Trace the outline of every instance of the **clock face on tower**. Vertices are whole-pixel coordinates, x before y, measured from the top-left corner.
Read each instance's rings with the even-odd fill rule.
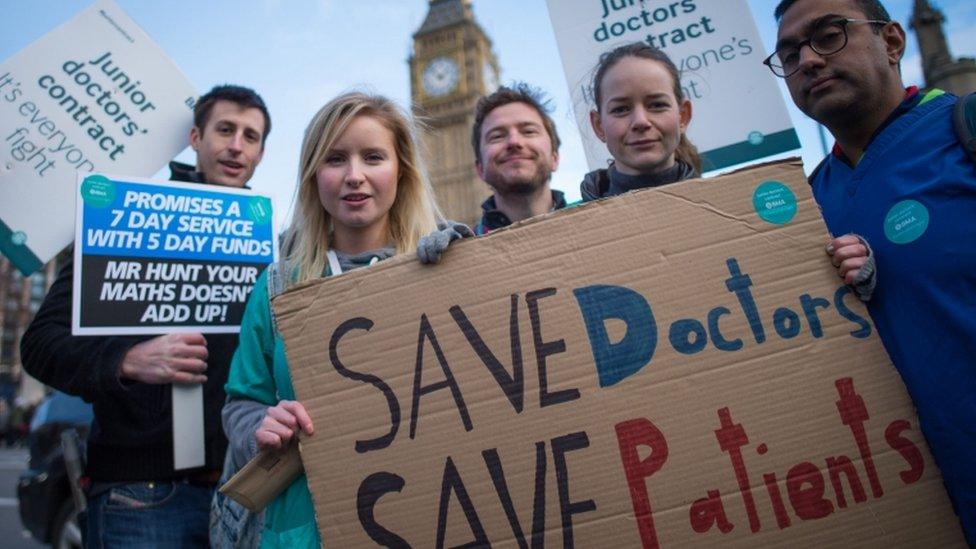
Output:
[[[453,59],[446,57],[439,57],[430,61],[424,69],[422,76],[422,81],[424,90],[429,96],[438,97],[448,94],[456,88],[459,80],[459,71],[457,63]]]

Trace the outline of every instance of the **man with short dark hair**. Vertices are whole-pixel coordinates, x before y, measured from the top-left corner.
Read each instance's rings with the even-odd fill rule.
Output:
[[[20,344],[24,368],[43,383],[93,402],[95,417],[87,445],[86,477],[90,479],[87,535],[89,547],[207,547],[210,503],[223,463],[228,442],[221,429],[221,410],[225,397],[223,387],[237,342],[237,334],[176,333],[154,337],[97,336],[79,337],[71,335],[72,264],[70,260],[62,269]],[[263,101],[253,90],[237,86],[218,86],[198,100],[189,140],[197,155],[196,167],[172,162],[173,179],[235,187],[245,186],[262,156],[271,121]],[[173,429],[170,388],[173,383],[202,384],[204,397],[205,466],[196,469],[174,470]]]
[[[837,141],[833,151],[811,175],[810,185],[832,235],[841,235],[828,245],[834,264],[844,270],[864,260],[869,242],[877,268],[877,286],[867,306],[883,342],[917,407],[919,420],[971,545],[976,545],[976,357],[976,199],[976,169],[953,128],[952,117],[958,98],[934,89],[924,93],[902,84],[899,64],[905,49],[905,32],[876,0],[783,0],[776,9],[779,26],[775,51],[765,62],[777,76],[784,77],[794,103],[807,115],[827,127]]]
[[[560,140],[541,93],[524,83],[518,83],[510,87],[502,87],[477,102],[472,137],[472,145],[475,153],[477,174],[495,191],[482,205],[483,218],[475,228],[475,234],[484,234],[490,231],[530,217],[565,207],[566,202],[562,192],[550,188],[551,174],[558,166]]]
[[[190,133],[190,145],[197,153],[196,168],[175,161],[170,164],[173,180],[208,183],[242,188],[250,179],[263,154],[264,144],[271,129],[270,117],[263,101],[253,90],[238,86],[225,85],[215,87],[196,102],[194,109],[194,124]]]

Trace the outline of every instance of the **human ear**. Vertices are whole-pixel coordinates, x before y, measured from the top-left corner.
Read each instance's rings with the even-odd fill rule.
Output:
[[[679,117],[681,132],[685,132],[692,119],[692,104],[689,99],[684,99],[679,106]]]
[[[881,36],[885,43],[887,56],[891,65],[898,65],[903,57],[906,47],[906,35],[904,30],[898,22],[893,21],[886,24],[880,31]]]
[[[606,142],[606,134],[602,126],[601,118],[600,113],[595,110],[590,110],[590,118],[591,126],[593,130],[596,135],[602,142]]]
[[[199,143],[202,137],[202,133],[195,125],[192,126],[190,131],[189,138],[190,144],[194,151],[198,151]]]

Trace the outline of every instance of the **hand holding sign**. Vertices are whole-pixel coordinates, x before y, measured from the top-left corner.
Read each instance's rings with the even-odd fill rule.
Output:
[[[207,378],[203,374],[207,367],[206,361],[208,353],[204,336],[198,333],[175,333],[154,338],[135,345],[126,354],[121,365],[120,376],[132,380],[152,384],[183,383],[204,383]]]
[[[122,377],[153,384],[175,383],[172,390],[174,469],[185,469],[205,465],[207,436],[204,425],[204,388],[207,353],[206,342],[200,333],[237,333],[248,297],[262,268],[277,258],[271,200],[242,189],[172,182],[135,181],[85,173],[78,176],[76,247],[72,317],[73,335],[150,334],[163,335],[131,349],[121,370]],[[193,335],[167,335],[191,330]]]
[[[533,223],[489,235],[453,250],[449,263],[434,270],[396,259],[365,270],[294,288],[273,300],[277,326],[284,337],[293,387],[319,429],[300,448],[321,538],[337,546],[555,545],[585,547],[820,546],[964,546],[936,465],[925,447],[911,401],[865,312],[835,275],[847,252],[832,267],[822,251],[826,231],[799,164],[788,160],[704,181],[687,181],[553,214]]]
[[[867,262],[869,253],[867,248],[856,235],[849,234],[831,240],[827,246],[827,252],[831,257],[832,264],[838,268],[839,275],[844,279],[846,284],[854,284],[854,278],[863,265]]]
[[[267,413],[256,431],[255,436],[259,449],[279,449],[285,446],[299,431],[303,431],[308,435],[313,435],[313,425],[309,415],[302,404],[296,401],[282,400],[275,406],[268,408]]]

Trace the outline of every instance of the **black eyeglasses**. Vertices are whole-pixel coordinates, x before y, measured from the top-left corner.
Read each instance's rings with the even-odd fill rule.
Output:
[[[884,25],[889,21],[844,18],[830,20],[819,25],[812,31],[809,38],[798,43],[782,47],[764,60],[763,64],[767,65],[776,76],[786,78],[796,73],[799,69],[802,48],[807,45],[816,53],[822,56],[831,55],[840,51],[847,45],[848,39],[847,25],[853,23],[862,23]]]

